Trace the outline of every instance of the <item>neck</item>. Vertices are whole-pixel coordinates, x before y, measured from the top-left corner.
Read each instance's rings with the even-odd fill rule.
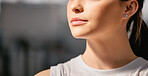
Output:
[[[116,34],[116,36],[112,36],[109,38],[102,38],[101,40],[101,38],[97,40],[89,39],[87,41],[86,45],[86,49],[83,55],[82,56],[83,59],[86,64],[91,67],[98,69],[112,69],[120,67],[129,63],[138,57],[133,53],[133,52],[130,46],[128,39],[128,37],[124,36],[123,38],[123,33],[122,35],[118,35],[118,38]]]

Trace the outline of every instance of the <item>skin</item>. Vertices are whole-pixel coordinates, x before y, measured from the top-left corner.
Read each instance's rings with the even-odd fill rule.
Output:
[[[84,61],[87,65],[97,69],[103,69],[101,70],[112,69],[116,68],[127,64],[137,58],[137,57],[133,52],[130,46],[126,30],[126,25],[129,18],[131,16],[137,11],[137,1],[135,0],[131,0],[122,4],[120,0],[70,0],[67,6],[67,15],[70,29],[71,29],[72,34],[75,38],[79,38],[86,39],[86,49],[82,57]],[[71,22],[70,22],[73,17],[78,17],[85,20],[89,20],[88,21],[86,24],[78,26],[72,26]],[[130,16],[127,18],[125,18],[124,15],[127,14]]]
[[[67,16],[70,29],[73,36],[74,37],[80,39],[86,39],[86,49],[83,55],[82,54],[82,58],[87,65],[94,68],[104,70],[110,69],[114,69],[125,65],[137,58],[137,57],[133,52],[130,46],[129,41],[127,35],[126,29],[126,25],[130,17],[135,14],[138,8],[138,2],[135,0],[131,0],[124,2],[119,1],[121,0],[69,0],[68,4],[67,5]],[[87,23],[79,26],[73,26],[71,23],[71,19],[74,17],[78,17],[81,19],[88,20]],[[49,70],[45,70],[35,75],[36,76],[49,76],[50,71]],[[123,16],[127,13],[128,17]]]

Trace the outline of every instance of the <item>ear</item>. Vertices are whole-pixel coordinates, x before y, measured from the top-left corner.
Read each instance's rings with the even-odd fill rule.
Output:
[[[124,9],[125,9],[124,12],[124,19],[128,19],[136,13],[139,7],[139,4],[137,0],[130,0],[126,2]]]

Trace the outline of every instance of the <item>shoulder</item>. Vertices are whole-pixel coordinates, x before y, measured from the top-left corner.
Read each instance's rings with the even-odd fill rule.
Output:
[[[64,72],[68,72],[73,70],[71,69],[76,65],[78,64],[76,64],[78,60],[78,57],[74,57],[76,58],[73,58],[67,61],[67,62],[56,64],[58,65],[52,66],[51,65],[50,69],[42,71],[36,74],[35,76],[51,76],[49,75],[54,76],[59,76],[61,75],[66,76],[62,74],[67,74]]]
[[[142,64],[140,71],[141,69],[140,76],[148,76],[148,60],[147,63],[146,62],[143,66]]]
[[[50,76],[50,75],[54,76],[58,76],[62,74],[63,74],[64,70],[67,70],[63,68],[67,66],[66,64],[68,63],[59,63],[61,64],[57,64],[56,66],[51,66],[50,69],[45,70],[40,72],[33,76]]]
[[[143,61],[143,65],[141,65],[139,69],[138,69],[140,73],[140,76],[148,76],[148,61],[146,59],[144,63]]]
[[[38,73],[35,75],[33,76],[50,76],[50,69],[48,69],[43,71],[42,71]]]

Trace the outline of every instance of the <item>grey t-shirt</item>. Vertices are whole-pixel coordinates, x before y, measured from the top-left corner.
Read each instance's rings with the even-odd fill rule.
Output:
[[[128,64],[124,66],[114,69],[108,70],[101,70],[93,68],[84,63],[84,62],[81,55],[80,55],[76,57],[67,62],[58,64],[57,66],[52,66],[50,69],[50,76],[148,76],[148,61],[144,59],[141,57],[139,57]]]

